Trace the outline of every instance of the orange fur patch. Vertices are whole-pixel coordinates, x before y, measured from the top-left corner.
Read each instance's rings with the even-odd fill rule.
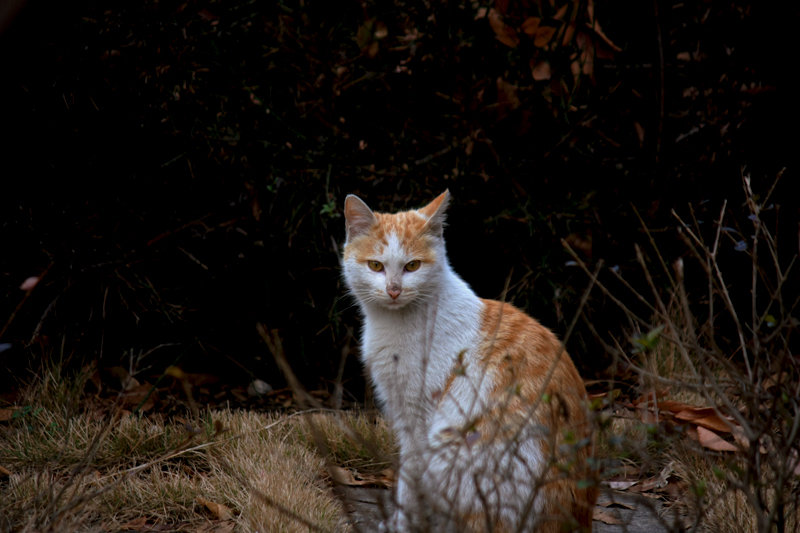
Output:
[[[481,344],[479,349],[485,369],[494,379],[493,394],[497,408],[476,425],[482,434],[497,436],[513,430],[514,424],[535,422],[550,429],[549,437],[542,437],[542,448],[549,453],[558,454],[566,434],[571,433],[576,441],[590,435],[590,426],[585,405],[586,397],[584,384],[562,344],[551,331],[523,312],[509,304],[491,300],[482,300],[484,306]],[[551,481],[547,484],[545,512],[555,520],[541,523],[541,531],[559,531],[559,523],[568,518],[574,519],[581,528],[591,528],[591,513],[596,497],[596,488],[578,489],[574,482],[559,478],[559,473],[553,470]],[[588,479],[591,473],[584,469],[590,449],[585,447],[576,451],[580,470],[573,473],[580,478]],[[566,502],[571,502],[567,509],[563,508]]]
[[[358,236],[349,243],[344,252],[345,258],[355,257],[357,261],[365,261],[373,258],[384,247],[388,245],[390,235],[394,234],[409,256],[424,262],[434,262],[436,258],[432,249],[433,237],[427,233],[426,228],[427,219],[415,211],[407,211],[394,214],[374,213],[377,220],[368,233]]]

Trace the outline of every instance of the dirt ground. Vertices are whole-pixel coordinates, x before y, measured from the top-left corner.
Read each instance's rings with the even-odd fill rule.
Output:
[[[659,517],[661,506],[659,501],[638,495],[606,490],[600,496],[596,510],[596,518],[593,524],[593,533],[662,533],[683,530],[673,524],[674,520],[671,516]],[[339,492],[346,504],[348,512],[351,517],[351,523],[358,532],[369,533],[378,531],[378,526],[383,516],[391,512],[391,500],[390,493],[387,489],[340,487]]]

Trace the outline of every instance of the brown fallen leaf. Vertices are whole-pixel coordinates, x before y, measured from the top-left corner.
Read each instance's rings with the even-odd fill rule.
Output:
[[[616,490],[621,490],[619,491],[627,490],[638,483],[638,480],[631,480],[633,481],[625,480],[620,481],[608,481],[607,483],[610,488]]]
[[[11,476],[12,472],[1,465],[0,466],[0,478],[4,477],[8,477]]]
[[[702,426],[696,426],[698,442],[704,447],[716,451],[739,451],[739,448],[733,444],[723,439],[720,435]]]
[[[617,525],[624,523],[620,519],[614,516],[610,513],[602,509],[595,508],[593,511],[593,520],[599,521],[609,525]]]
[[[541,21],[541,17],[528,17],[522,24],[521,28],[523,32],[529,36],[535,35]]]
[[[594,32],[601,40],[604,43],[615,52],[620,52],[623,50],[621,48],[611,41],[609,37],[605,35],[605,34],[601,28],[599,23],[595,21],[594,23],[587,23],[586,27]]]
[[[636,485],[630,488],[630,492],[638,492],[640,493],[663,489],[670,484],[668,480],[673,471],[672,468],[672,463],[668,463],[658,474],[642,480]]]
[[[549,62],[545,61],[540,61],[535,63],[532,67],[532,75],[534,80],[537,81],[549,80],[552,76]],[[606,396],[605,392],[602,397]]]
[[[392,487],[394,483],[394,471],[391,469],[385,469],[376,475],[369,475],[361,474],[355,471],[334,465],[327,468],[334,482],[341,485],[354,486],[376,486],[388,488]]]
[[[8,408],[4,408],[0,409],[0,422],[9,421],[14,418],[16,412],[23,410],[19,407],[12,407]]]
[[[124,406],[137,408],[143,412],[145,412],[153,408],[157,401],[158,397],[157,391],[149,383],[145,382],[128,388],[119,395],[121,401]]]
[[[567,24],[565,28],[561,42],[562,46],[566,46],[571,42],[575,35],[577,29],[576,27],[576,23],[573,21]]]
[[[353,472],[347,469],[333,465],[328,467],[329,472],[335,483],[350,486],[362,486],[371,484],[371,481],[361,478],[357,479]]]
[[[498,77],[496,81],[497,91],[497,100],[501,111],[517,109],[521,104],[521,101],[518,95],[518,88],[517,86],[506,81],[502,77]]]
[[[213,514],[217,518],[221,520],[228,520],[233,518],[233,513],[230,508],[222,504],[208,500],[199,496],[195,499],[197,503],[203,506]]]
[[[488,13],[488,17],[491,27],[495,34],[497,39],[502,43],[512,48],[516,48],[519,44],[519,38],[515,30],[504,23],[501,15],[497,10],[492,8]]]
[[[694,408],[684,409],[674,414],[675,419],[688,422],[700,426],[719,432],[731,433],[733,427],[737,426],[733,420],[727,417],[720,416],[715,409],[710,408]]]
[[[20,286],[19,289],[25,291],[30,291],[37,285],[41,278],[37,276],[32,276],[25,279]]]
[[[540,26],[535,30],[534,41],[534,46],[538,48],[543,48],[547,46],[555,33],[557,28],[550,26]]]
[[[392,488],[394,484],[395,478],[395,474],[394,470],[390,468],[386,468],[379,473],[378,480],[378,484],[387,488]]]
[[[625,503],[617,501],[609,500],[599,501],[596,504],[597,506],[609,508],[622,508],[630,510],[634,510],[636,507],[630,504]]]
[[[561,21],[564,17],[567,12],[568,7],[569,9],[569,4],[564,4],[552,17],[553,19]]]

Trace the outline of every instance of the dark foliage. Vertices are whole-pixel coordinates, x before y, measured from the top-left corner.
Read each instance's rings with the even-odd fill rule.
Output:
[[[254,329],[257,321],[279,331],[292,365],[306,384],[314,387],[337,377],[341,354],[353,346],[358,319],[340,281],[338,255],[343,236],[341,205],[345,194],[355,191],[380,210],[419,206],[447,187],[455,197],[447,237],[453,265],[482,296],[499,297],[508,282],[508,297],[563,334],[587,279],[571,267],[559,241],[564,238],[590,260],[632,269],[633,243],[646,240],[639,217],[657,234],[666,255],[679,253],[670,210],[685,212],[689,203],[710,222],[724,199],[740,203],[742,168],[770,184],[779,170],[787,167],[776,198],[787,234],[795,232],[799,204],[793,197],[796,108],[788,58],[797,7],[781,6],[782,14],[758,2],[518,1],[225,1],[61,2],[30,0],[0,37],[0,114],[3,118],[1,206],[2,344],[0,364],[18,375],[30,346],[52,346],[65,357],[112,366],[165,344],[143,361],[157,375],[170,363],[246,383],[254,376],[279,384],[282,380]],[[588,334],[578,330],[568,347],[588,376],[608,363]],[[617,319],[596,299],[587,311],[599,330],[612,329]],[[349,357],[344,387],[359,398],[364,385],[356,359]],[[46,273],[28,296],[17,288],[23,279]]]

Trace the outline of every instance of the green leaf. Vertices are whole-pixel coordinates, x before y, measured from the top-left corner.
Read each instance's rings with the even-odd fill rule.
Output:
[[[633,352],[636,353],[653,350],[659,342],[660,335],[664,328],[664,326],[660,325],[643,334],[634,335],[633,339],[634,347]]]

